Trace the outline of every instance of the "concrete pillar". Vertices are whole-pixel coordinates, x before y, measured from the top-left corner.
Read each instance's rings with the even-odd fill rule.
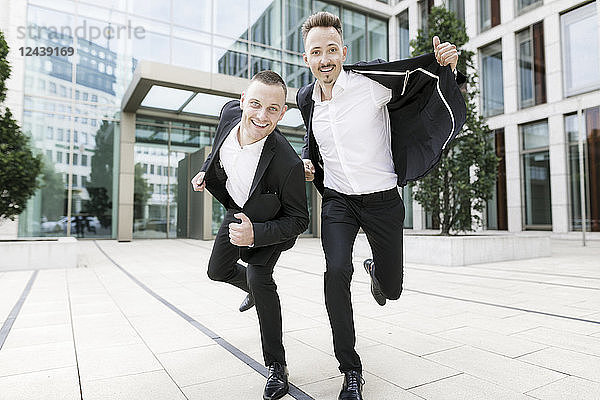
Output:
[[[522,194],[520,144],[520,136],[517,125],[512,124],[505,127],[505,143],[507,198],[508,232],[519,232],[523,230],[523,217]]]
[[[418,203],[413,197],[413,230],[418,231],[416,230],[421,230],[425,229],[425,213],[420,203]],[[413,194],[415,189],[416,188],[413,188]]]
[[[465,0],[465,24],[466,30],[468,37],[475,37],[478,32],[478,8],[479,10],[478,0]]]
[[[550,174],[551,195],[552,217],[552,228],[553,232],[565,233],[569,231],[569,213],[568,182],[567,155],[567,147],[566,136],[564,130],[564,126],[563,115],[551,115],[548,120],[549,140]]]
[[[135,133],[135,121],[136,117],[134,113],[121,112],[121,126],[119,152],[119,179],[118,202],[118,220],[117,237],[118,241],[131,241],[133,230],[133,210],[134,188],[134,173],[135,167],[134,155]]]

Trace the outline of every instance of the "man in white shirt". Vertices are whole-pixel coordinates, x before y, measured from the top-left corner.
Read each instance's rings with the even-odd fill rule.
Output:
[[[439,153],[437,129],[445,133],[444,147],[462,125],[460,112],[464,106],[463,96],[454,97],[449,106],[444,96],[448,90],[456,95],[458,89],[451,71],[442,71],[453,78],[449,87],[439,88],[448,82],[426,69],[427,60],[408,61],[405,65],[415,69],[395,71],[395,66],[387,65],[388,71],[369,71],[373,75],[388,76],[382,80],[387,86],[352,70],[343,69],[348,49],[343,44],[341,23],[338,17],[325,11],[309,16],[302,28],[305,48],[304,59],[316,79],[315,83],[300,88],[297,99],[307,130],[303,155],[306,180],[312,180],[323,196],[321,233],[326,262],[325,283],[325,301],[332,329],[335,355],[345,376],[339,400],[362,400],[362,365],[355,348],[355,335],[350,287],[353,272],[352,255],[353,244],[360,228],[364,230],[372,250],[374,260],[365,260],[364,265],[371,278],[371,291],[378,304],[384,305],[387,299],[398,299],[401,293],[403,276],[402,237],[404,206],[397,189],[398,184],[426,172]],[[405,119],[408,126],[392,135],[388,105],[394,94],[400,106],[405,98],[417,99],[400,111],[416,107],[412,114],[443,111],[446,117],[424,127],[420,121]],[[441,44],[436,36],[434,40],[435,60],[431,54],[429,65],[435,64],[435,68],[448,65],[455,70],[458,57],[456,47],[448,43]],[[413,128],[427,137],[410,140]],[[418,149],[431,154],[420,158],[414,156]],[[427,95],[413,95],[421,85]],[[435,140],[429,141],[429,128],[434,132]],[[415,159],[424,165],[407,165]],[[451,121],[451,131],[443,131]],[[411,147],[403,141],[417,144]],[[405,118],[394,114],[396,120]]]
[[[206,188],[228,210],[216,236],[208,267],[208,276],[213,280],[226,282],[239,288],[248,293],[239,310],[244,312],[255,305],[259,321],[264,360],[269,372],[263,396],[264,400],[279,399],[289,391],[288,375],[282,337],[281,309],[276,285],[272,277],[274,267],[281,253],[293,246],[298,235],[307,229],[309,220],[307,207],[303,164],[293,148],[276,127],[286,111],[285,103],[287,88],[282,78],[274,71],[262,71],[255,75],[247,89],[242,93],[240,101],[235,100],[228,103],[222,109],[212,151],[200,171],[191,181],[195,192]],[[248,263],[247,268],[238,262],[239,258]]]

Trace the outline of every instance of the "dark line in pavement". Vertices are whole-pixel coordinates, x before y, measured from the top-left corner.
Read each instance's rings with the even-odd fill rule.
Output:
[[[8,317],[0,329],[0,350],[1,350],[14,323],[27,297],[36,278],[39,271],[35,270],[30,278],[19,299],[11,311]]]
[[[80,399],[83,400],[83,394],[81,380],[81,375],[79,363],[79,358],[78,354],[74,329],[73,319],[72,304],[68,276],[66,276],[68,272],[65,269],[65,278],[68,298],[69,312],[69,317],[71,324],[71,333],[73,341],[73,346],[76,364],[79,389]]]
[[[404,288],[403,291],[412,292],[437,297],[445,298],[460,301],[490,306],[537,314],[578,321],[596,324],[600,324],[600,321],[592,320],[569,316],[522,308],[499,304],[486,302],[475,300],[456,297],[440,294],[411,289]],[[307,274],[322,277],[324,273],[319,273],[303,270],[299,268],[291,267],[278,264],[275,267]],[[513,280],[509,278],[498,278],[490,277],[487,279],[496,279]],[[543,282],[546,284],[553,285],[567,286],[567,285],[548,283]],[[357,281],[356,282],[363,284],[370,284],[370,282]],[[582,287],[580,288],[599,290],[594,288],[586,287]],[[190,243],[185,243],[192,246],[201,247]],[[454,273],[441,271],[441,273],[453,274]],[[466,275],[470,276],[472,275],[456,273],[459,275]],[[420,268],[408,267],[410,269],[418,269]],[[577,287],[573,285],[569,285],[568,286]],[[435,273],[439,271],[431,271]]]
[[[566,319],[596,324],[600,324],[600,321],[583,319],[581,318],[568,316],[546,312],[536,310],[532,310],[523,308],[504,305],[469,299],[465,299],[451,296],[427,292],[411,289],[405,289],[403,290],[432,296],[473,303],[508,309],[549,316]]]
[[[590,320],[574,317],[534,310],[487,302],[462,298],[440,294],[428,292],[412,289],[404,288],[403,291],[412,292],[437,297],[445,298],[460,301],[479,304],[496,307],[531,313],[538,314],[560,318],[567,319],[596,324],[600,324],[600,321]],[[277,268],[285,269],[300,272],[311,275],[320,276],[324,274],[307,271],[298,268],[283,266],[277,263]],[[357,280],[355,281],[362,284],[369,284],[371,283]]]
[[[411,267],[406,267],[409,269],[421,271],[425,271],[434,273],[452,275],[465,276],[486,279],[502,280],[511,281],[524,282],[528,283],[549,285],[582,289],[595,290],[600,290],[600,288],[596,287],[583,286],[577,285],[556,283],[552,282],[537,281],[525,279],[515,278],[509,278],[497,277],[474,274],[455,272],[444,271],[440,271],[432,269],[425,268]]]
[[[118,268],[133,281],[150,295],[167,307],[214,341],[223,348],[257,372],[263,376],[268,377],[267,369],[259,362],[255,360],[237,348],[219,335],[196,320],[159,295],[125,269],[109,256],[99,245],[97,241],[93,241],[103,254]],[[298,400],[315,400],[315,399],[294,385],[290,381],[289,386],[289,395]]]
[[[594,280],[600,280],[600,277],[594,277],[578,275],[568,274],[550,273],[535,271],[521,271],[501,268],[485,267],[478,267],[480,266],[475,267],[471,265],[466,265],[459,268],[468,268],[482,270],[488,270],[506,272],[512,273],[529,274],[549,276],[565,277],[581,279]]]

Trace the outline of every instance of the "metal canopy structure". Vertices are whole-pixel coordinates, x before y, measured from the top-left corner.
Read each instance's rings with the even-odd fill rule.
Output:
[[[217,119],[223,105],[228,101],[239,98],[241,92],[247,87],[249,80],[222,74],[217,74],[186,68],[143,60],[138,64],[131,82],[123,98],[121,106],[123,113],[141,113],[148,111],[155,115],[170,117],[205,117],[213,119]],[[295,100],[297,89],[289,88],[286,102],[289,108],[279,125],[283,128],[302,129],[303,122],[299,111],[296,107]]]

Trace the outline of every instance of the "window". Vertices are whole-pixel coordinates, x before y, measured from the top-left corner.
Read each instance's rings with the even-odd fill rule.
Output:
[[[465,9],[464,0],[448,0],[448,9],[453,12],[455,13],[456,17],[464,23],[465,21]]]
[[[51,140],[53,140],[54,134],[54,128],[52,127],[47,127],[47,130],[46,139]]]
[[[78,165],[78,154],[73,154],[73,165]]]
[[[150,166],[150,174],[154,174],[154,166],[152,163]]]
[[[420,27],[423,31],[427,31],[428,29],[428,19],[430,11],[434,4],[434,0],[419,0],[418,5],[419,16],[420,22]]]
[[[49,92],[52,94],[56,94],[57,89],[56,85],[57,84],[53,82],[49,82]]]
[[[74,174],[72,176],[72,186],[74,187],[78,186],[78,175]]]
[[[57,130],[57,134],[56,139],[58,141],[63,141],[64,139],[64,130],[62,128],[58,128]]]
[[[542,0],[517,0],[517,12],[520,14],[528,11],[541,5],[542,4]]]
[[[544,51],[543,22],[539,22],[522,31],[517,33],[518,84],[519,88],[519,107],[523,108],[547,102],[546,101],[545,68]]]
[[[88,156],[86,155],[82,155],[81,158],[81,165],[83,166],[87,166],[87,160]]]
[[[524,216],[526,229],[550,229],[552,222],[550,176],[549,149],[548,124],[546,120],[519,125],[521,134],[522,146],[523,179],[524,191]]]
[[[88,178],[85,176],[81,176],[81,186],[83,187],[87,187]]]
[[[375,18],[369,16],[367,22],[367,29],[369,42],[368,59],[371,60],[379,58],[387,60],[388,58],[388,31],[387,33],[388,24],[387,20],[383,20]]]
[[[50,161],[51,163],[52,159],[52,150],[46,150],[46,156],[49,162]]]
[[[342,19],[343,30],[344,36],[344,40],[347,45],[348,49],[347,63],[354,63],[362,60],[366,60],[367,56],[366,36],[366,15],[348,9],[344,9]]]
[[[479,0],[479,23],[480,31],[483,31],[498,25],[500,24],[500,0]]]
[[[409,20],[408,9],[399,14],[398,18],[399,32],[399,55],[401,59],[408,58],[410,57],[409,34]]]
[[[597,3],[593,2],[561,15],[563,77],[565,97],[600,88],[600,61],[598,35],[598,19],[596,7]]]
[[[62,163],[63,161],[63,153],[59,151],[57,151],[56,154],[56,163]]]
[[[483,116],[492,116],[504,113],[503,88],[502,50],[502,44],[500,40],[485,47],[480,50],[481,70],[481,97]]]
[[[506,178],[505,152],[504,137],[504,129],[500,128],[493,131],[490,138],[493,142],[495,153],[499,160],[496,175],[496,182],[492,198],[487,201],[486,208],[486,223],[487,229],[498,230],[508,230],[507,217],[507,201]]]
[[[583,154],[583,163],[586,211],[586,227],[588,231],[600,232],[600,106],[584,110],[582,124],[584,129]],[[571,214],[571,230],[580,231],[582,226],[580,179],[579,134],[579,123],[577,114],[565,115],[565,128],[568,144],[568,151],[567,158],[569,169],[569,190]]]

